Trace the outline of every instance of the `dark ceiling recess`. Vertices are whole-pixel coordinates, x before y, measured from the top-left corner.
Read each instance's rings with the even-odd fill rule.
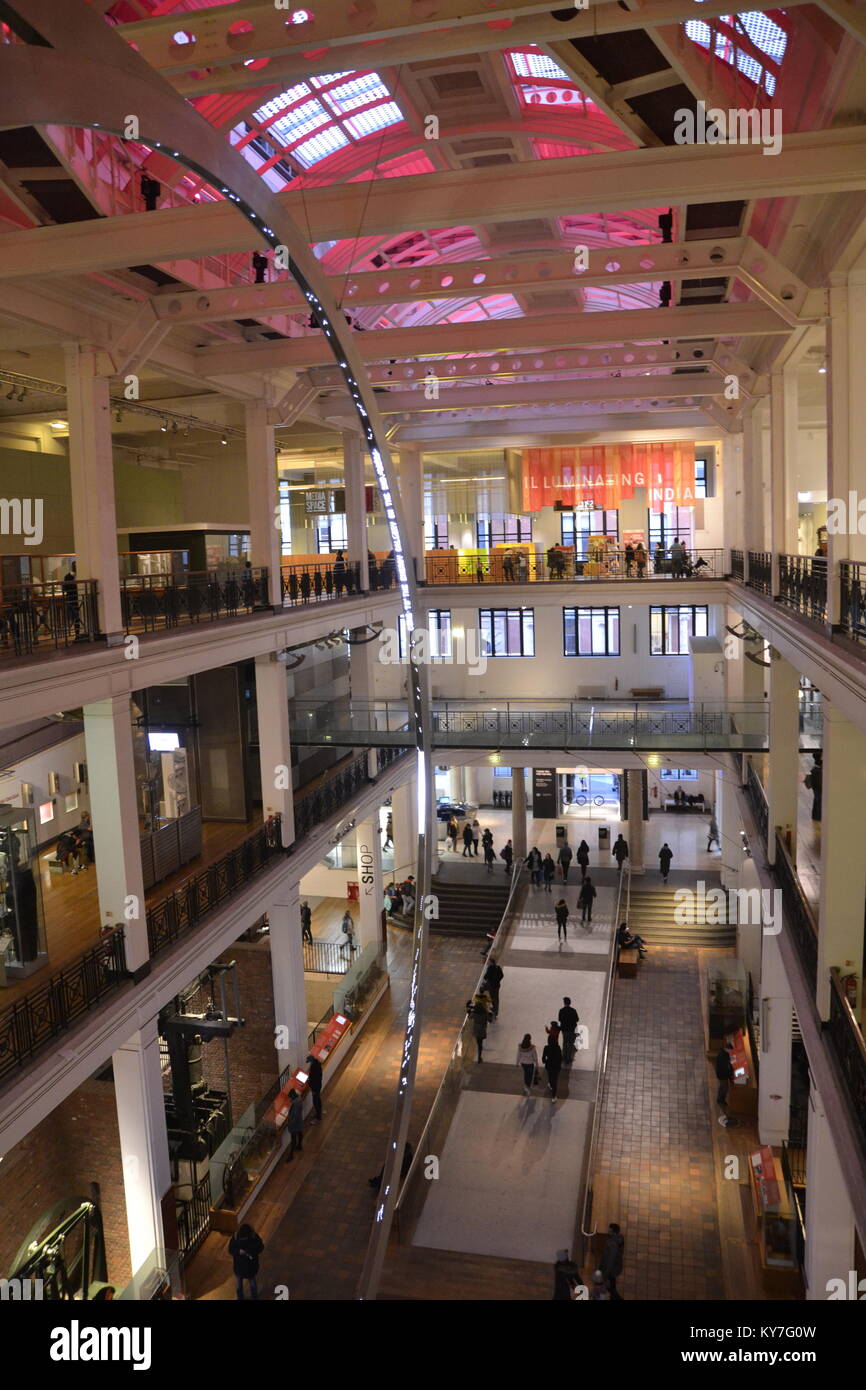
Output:
[[[0,158],[9,168],[22,167],[60,167],[55,155],[36,130],[30,126],[11,129],[0,130]]]

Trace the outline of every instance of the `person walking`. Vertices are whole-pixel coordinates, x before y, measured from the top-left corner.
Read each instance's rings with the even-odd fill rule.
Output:
[[[588,921],[592,922],[592,905],[593,901],[597,895],[597,891],[592,883],[591,876],[588,875],[582,883],[578,897],[578,904],[581,908],[582,912],[581,920],[582,924]]]
[[[720,850],[720,840],[719,829],[715,812],[711,812],[708,834],[707,852],[709,853],[714,842]]]
[[[260,1256],[264,1248],[261,1238],[248,1223],[243,1223],[232,1237],[228,1246],[228,1252],[232,1259],[233,1271],[236,1281],[238,1300],[244,1300],[244,1283],[249,1282],[250,1295],[255,1301],[258,1297],[257,1280]]]
[[[504,861],[506,875],[511,873],[513,858],[513,850],[512,841],[509,839],[500,854],[501,859]]]
[[[472,857],[473,833],[471,824],[467,818],[463,826],[462,833],[462,837],[464,846],[463,853],[463,857]]]
[[[542,873],[545,892],[549,892],[553,891],[551,886],[555,877],[556,867],[555,863],[549,851],[544,858],[542,864]]]
[[[483,841],[483,856],[485,860],[486,869],[487,873],[492,874],[494,870],[495,858],[492,836],[490,838]]]
[[[664,843],[659,852],[659,856],[660,870],[663,882],[667,882],[668,876],[673,855],[668,843]]]
[[[286,1127],[290,1140],[290,1148],[285,1162],[292,1162],[296,1151],[302,1153],[302,1146],[304,1122],[303,1117],[303,1100],[293,1088],[288,1092],[289,1108]]]
[[[487,1036],[488,1025],[490,1013],[486,1000],[490,997],[480,991],[467,1008],[472,1020],[472,1032],[476,1042],[478,1064],[483,1061],[483,1043]]]
[[[610,1223],[599,1263],[599,1267],[606,1280],[611,1299],[619,1300],[621,1296],[617,1294],[616,1285],[617,1278],[622,1274],[623,1266],[624,1238],[621,1233],[619,1223]]]
[[[559,1009],[558,1017],[562,1032],[562,1048],[564,1064],[569,1065],[574,1057],[576,1033],[579,1021],[579,1015],[572,1005],[571,997],[565,996],[563,1000],[563,1007]]]
[[[531,1036],[528,1032],[523,1038],[517,1049],[517,1065],[523,1069],[524,1096],[530,1096],[538,1066],[538,1056],[536,1047],[532,1042]]]
[[[533,887],[537,888],[540,887],[542,874],[542,857],[537,847],[533,847],[526,859],[525,863],[530,872]]]
[[[628,844],[621,833],[620,833],[612,848],[612,855],[616,859],[619,871],[621,872],[625,861],[629,856]]]
[[[308,903],[305,900],[300,909],[300,913],[302,925],[302,940],[311,944],[313,943],[313,937],[311,927],[312,913]]]
[[[391,812],[388,812],[384,835],[383,849],[386,849],[393,845],[393,816]]]
[[[558,1039],[558,1032],[551,1029],[547,1036],[547,1041],[542,1054],[542,1063],[545,1067],[547,1074],[552,1103],[556,1102],[559,1075],[562,1067],[563,1055]]]
[[[573,857],[573,853],[567,841],[561,847],[558,854],[558,860],[562,873],[563,884],[567,883],[569,870]]]
[[[499,1010],[499,999],[501,983],[504,976],[504,972],[497,962],[495,958],[490,956],[483,980],[483,985],[490,994],[492,1009],[492,1020],[497,1022]]]
[[[479,840],[481,832],[480,823],[476,817],[472,822],[473,852],[475,857],[479,857]]]
[[[731,1058],[733,1047],[730,1042],[726,1042],[717,1055],[715,1061],[715,1073],[718,1083],[716,1099],[721,1111],[720,1118],[720,1123],[727,1123],[727,1114],[726,1107],[729,1087],[734,1078],[734,1070]]]
[[[581,841],[576,852],[576,861],[581,870],[581,877],[583,881],[586,877],[589,862],[589,847],[585,839]]]
[[[555,914],[557,925],[557,939],[567,940],[567,923],[569,915],[569,910],[565,899],[560,899],[555,906]]]
[[[350,956],[354,953],[355,947],[354,938],[355,930],[354,921],[351,913],[347,908],[342,920],[341,926],[346,939],[340,946],[340,954],[343,954],[347,946],[349,948]]]
[[[447,825],[447,835],[451,842],[452,851],[456,854],[456,846],[459,828],[457,820],[452,816]]]
[[[311,1123],[320,1123],[322,1118],[322,1112],[321,1093],[323,1081],[323,1072],[321,1063],[312,1053],[306,1056],[307,1083],[311,1096],[314,1113]]]

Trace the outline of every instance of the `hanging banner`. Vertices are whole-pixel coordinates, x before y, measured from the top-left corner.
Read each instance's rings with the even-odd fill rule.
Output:
[[[653,511],[659,512],[670,506],[689,506],[695,502],[695,446],[693,442],[671,442],[603,445],[568,448],[527,449],[522,451],[523,511],[530,514],[560,501],[566,509],[590,506],[597,509],[618,509],[623,501],[632,499],[637,489],[646,489],[648,503]]]

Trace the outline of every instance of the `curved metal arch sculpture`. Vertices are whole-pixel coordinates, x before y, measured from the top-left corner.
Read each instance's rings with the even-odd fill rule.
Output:
[[[396,1201],[401,1161],[408,1128],[420,1037],[419,1017],[427,947],[427,921],[424,910],[430,889],[432,857],[433,791],[429,705],[425,700],[425,673],[416,659],[414,607],[415,575],[407,566],[404,538],[407,533],[393,466],[373,392],[347,326],[330,293],[327,282],[293,218],[242,157],[86,3],[51,0],[0,0],[0,16],[21,42],[0,47],[0,128],[58,125],[105,130],[123,140],[130,113],[138,118],[137,142],[154,148],[200,175],[233,202],[271,248],[287,247],[290,274],[302,291],[333,352],[358,416],[383,500],[410,644],[411,705],[418,767],[419,845],[411,988],[397,1091],[381,1186],[358,1296],[375,1297]]]

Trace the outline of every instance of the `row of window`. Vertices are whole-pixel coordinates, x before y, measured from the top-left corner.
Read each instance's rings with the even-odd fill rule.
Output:
[[[620,608],[616,606],[598,607],[563,607],[563,654],[568,657],[620,656]],[[479,608],[479,624],[482,652],[491,657],[535,656],[535,624],[534,608]],[[708,636],[708,608],[704,605],[652,605],[649,610],[650,638],[650,654],[656,656],[687,655],[689,636]],[[449,660],[453,657],[451,609],[432,609],[428,616],[431,657]],[[404,620],[400,617],[400,655],[406,652]]]

